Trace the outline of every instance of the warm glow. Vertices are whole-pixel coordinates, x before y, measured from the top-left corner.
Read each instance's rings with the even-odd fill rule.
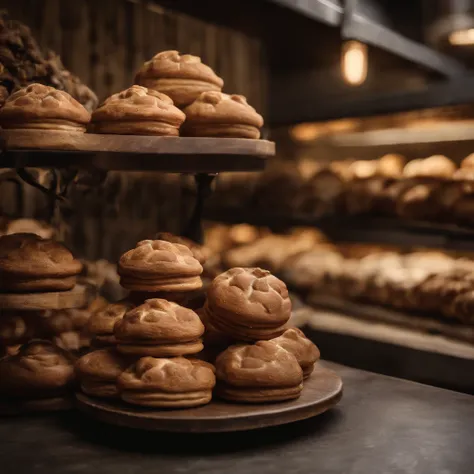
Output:
[[[344,79],[348,84],[356,86],[356,85],[360,85],[366,80],[368,67],[368,54],[366,45],[357,41],[348,41],[343,44],[341,66],[342,72]]]
[[[465,30],[461,30],[453,32],[449,36],[449,41],[451,45],[459,46],[468,45],[474,45],[474,29],[467,29]]]

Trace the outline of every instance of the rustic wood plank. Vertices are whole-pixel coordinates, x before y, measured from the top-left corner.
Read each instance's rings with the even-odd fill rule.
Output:
[[[30,310],[46,310],[50,309],[55,310],[73,308],[80,308],[86,305],[89,297],[89,292],[84,286],[76,286],[73,290],[61,292],[37,293],[22,294],[6,293],[0,293],[0,308],[5,309]]]
[[[66,67],[73,73],[79,76],[84,83],[89,83],[90,79],[90,72],[89,62],[90,58],[89,25],[88,21],[90,4],[84,1],[74,2],[66,2],[62,1],[60,5],[60,27],[62,31],[61,39],[62,43],[60,53]]]

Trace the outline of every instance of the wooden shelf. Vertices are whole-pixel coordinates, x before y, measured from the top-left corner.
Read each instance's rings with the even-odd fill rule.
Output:
[[[265,167],[266,159],[275,154],[275,144],[269,141],[232,138],[182,137],[166,137],[150,136],[70,133],[57,131],[17,130],[3,130],[0,135],[6,153],[0,157],[0,167],[7,168],[34,167],[67,167],[94,168],[106,170],[142,170],[176,172],[208,172],[261,170]]]
[[[301,395],[298,399],[286,402],[262,404],[236,404],[214,399],[207,405],[197,408],[174,410],[158,410],[132,406],[120,401],[96,399],[78,392],[77,396],[78,408],[96,418],[107,423],[141,429],[172,432],[200,433],[219,432],[231,432],[275,426],[293,422],[316,416],[326,411],[338,403],[342,396],[342,381],[336,373],[317,364],[313,373],[304,383],[304,387]]]
[[[73,290],[61,292],[35,293],[0,293],[0,309],[33,310],[52,310],[80,308],[86,305],[90,295],[86,287],[80,286],[76,286]]]
[[[244,209],[210,209],[204,213],[204,219],[232,224],[245,223],[257,226],[268,227],[276,231],[283,231],[292,227],[301,226],[316,227],[327,235],[331,239],[337,242],[353,242],[437,248],[442,248],[461,251],[474,251],[474,228],[463,227],[452,224],[442,224],[420,221],[411,221],[402,219],[364,216],[338,216],[318,218],[294,214],[290,215],[284,215],[272,214],[264,211],[260,212],[248,211]]]

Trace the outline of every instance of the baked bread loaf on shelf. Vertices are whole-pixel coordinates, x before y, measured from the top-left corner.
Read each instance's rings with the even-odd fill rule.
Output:
[[[0,124],[3,129],[46,130],[72,132],[84,132],[91,118],[90,114],[83,106],[67,93],[41,84],[32,84],[10,95],[0,110]]]
[[[203,361],[192,359],[186,359],[182,357],[168,358],[143,357],[118,377],[118,383],[122,400],[134,405],[162,408],[189,408],[207,404],[212,400],[212,391],[216,383],[214,366]]]
[[[171,97],[176,106],[182,108],[191,103],[199,97],[201,93],[209,91],[221,91],[224,84],[223,80],[215,74],[213,70],[208,66],[202,63],[199,57],[188,54],[181,54],[177,51],[172,50],[161,52],[157,54],[150,60],[144,63],[135,76],[135,83],[142,86],[161,92]]]
[[[95,133],[133,135],[178,136],[180,127],[185,119],[183,112],[173,105],[173,100],[166,95],[151,89],[137,85],[133,86],[119,93],[114,94],[105,100],[92,114],[89,131]]]
[[[184,111],[186,118],[182,131],[184,136],[205,137],[226,137],[256,139],[260,138],[260,129],[263,125],[263,119],[261,115],[257,113],[253,107],[248,104],[246,98],[241,95],[230,95],[219,92],[204,92],[190,105],[185,108]]]

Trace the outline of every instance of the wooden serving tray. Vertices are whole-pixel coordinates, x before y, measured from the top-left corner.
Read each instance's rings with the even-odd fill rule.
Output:
[[[342,381],[337,374],[317,364],[313,373],[304,383],[304,387],[301,395],[298,399],[286,402],[262,404],[236,404],[214,399],[207,405],[198,408],[175,410],[156,410],[132,406],[119,401],[94,398],[81,393],[76,393],[78,409],[101,421],[116,425],[147,430],[174,432],[192,432],[196,433],[217,432],[230,432],[255,429],[285,424],[298,421],[319,415],[337,404],[342,396]]]

